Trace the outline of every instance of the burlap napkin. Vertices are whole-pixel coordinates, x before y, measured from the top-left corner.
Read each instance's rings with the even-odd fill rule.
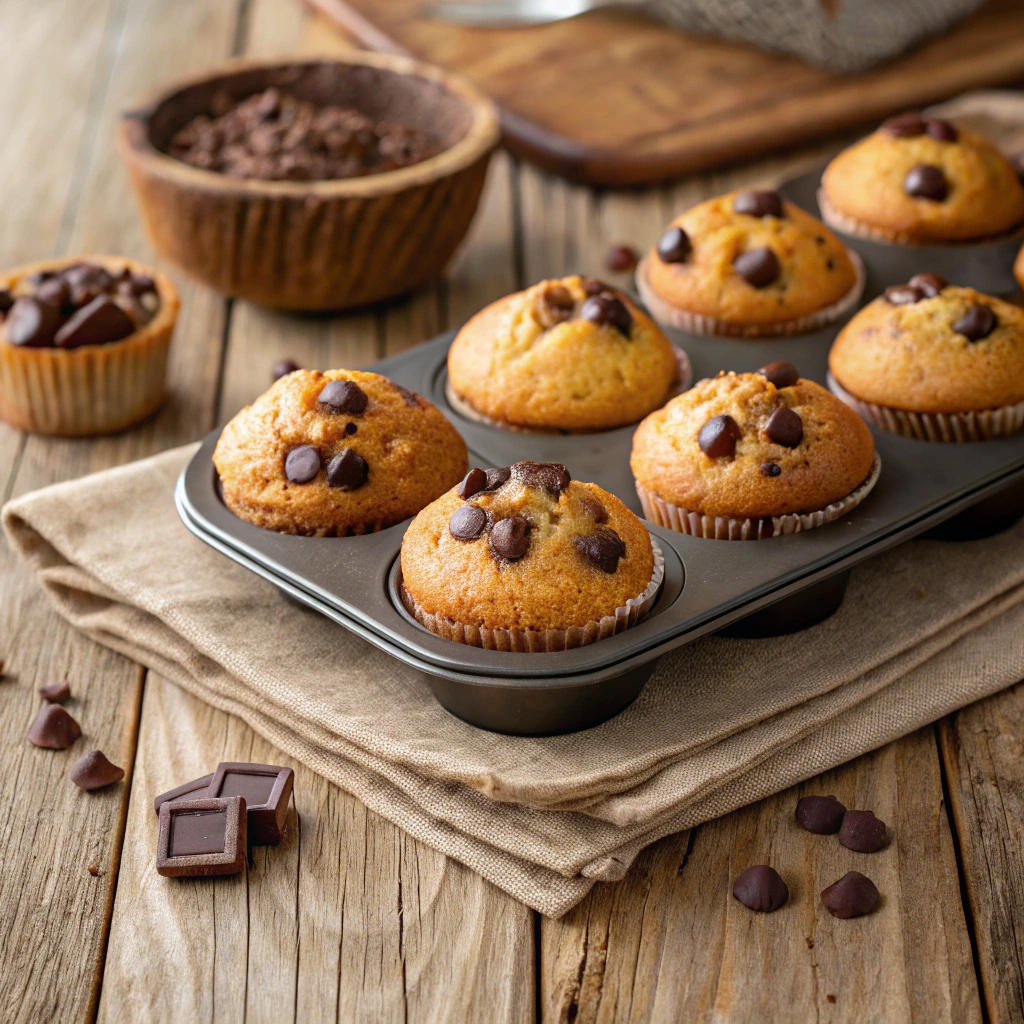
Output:
[[[12,544],[31,565],[60,614],[91,637],[153,668],[211,704],[240,716],[259,733],[427,844],[467,864],[519,899],[548,915],[559,916],[581,899],[596,879],[620,878],[641,848],[664,835],[700,823],[810,777],[1024,677],[1024,525],[988,540],[966,544],[914,541],[857,569],[842,610],[823,624],[797,635],[756,642],[708,637],[663,658],[640,698],[617,718],[586,732],[551,738],[506,737],[475,729],[444,712],[419,675],[319,615],[284,603],[274,588],[189,535],[177,517],[171,498],[175,481],[193,446],[22,497],[4,507],[3,523]]]

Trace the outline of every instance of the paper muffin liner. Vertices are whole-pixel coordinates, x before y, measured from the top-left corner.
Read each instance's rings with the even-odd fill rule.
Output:
[[[952,443],[989,440],[1015,433],[1024,427],[1024,401],[1009,405],[985,410],[956,413],[925,413],[909,411],[867,402],[855,397],[843,388],[829,371],[826,383],[836,396],[870,423],[887,432],[919,440]]]
[[[0,419],[29,432],[71,437],[109,433],[126,428],[146,418],[159,407],[165,396],[165,376],[168,350],[180,303],[175,287],[167,276],[128,259],[88,256],[72,259],[45,261],[24,265],[0,278],[0,288],[11,288],[21,279],[38,271],[58,270],[79,262],[91,262],[119,272],[125,266],[134,273],[146,274],[154,278],[161,305],[152,321],[121,341],[66,350],[50,348],[30,348],[8,344],[0,338]]]
[[[861,503],[876,484],[881,470],[881,460],[876,452],[868,477],[857,488],[845,497],[817,511],[754,519],[711,516],[688,510],[664,500],[635,480],[635,486],[646,520],[684,534],[704,539],[721,540],[755,540],[798,533],[822,526],[846,515]]]
[[[621,428],[631,424],[621,424],[616,427],[595,428],[582,430],[530,427],[512,424],[489,417],[477,410],[453,388],[450,378],[446,377],[445,388],[445,396],[449,404],[460,416],[473,421],[519,433],[546,435],[554,433],[566,435],[599,433]],[[676,374],[672,385],[664,401],[666,403],[691,387],[693,377],[692,368],[688,355],[680,346],[671,343],[676,362]]]
[[[866,270],[860,255],[850,247],[844,247],[855,269],[855,283],[839,300],[808,315],[772,324],[734,324],[712,317],[687,311],[672,304],[659,295],[650,284],[648,273],[650,257],[646,255],[638,264],[635,278],[637,290],[642,302],[652,317],[663,326],[699,336],[718,336],[749,339],[792,336],[819,330],[838,319],[854,308],[860,299],[866,283]]]
[[[491,650],[530,653],[550,653],[582,647],[625,631],[640,622],[654,605],[664,581],[665,563],[663,554],[656,540],[651,536],[654,565],[651,581],[642,593],[599,620],[592,620],[584,625],[563,629],[489,628],[463,623],[444,615],[426,612],[401,582],[400,593],[405,608],[424,628],[441,637],[470,646]]]

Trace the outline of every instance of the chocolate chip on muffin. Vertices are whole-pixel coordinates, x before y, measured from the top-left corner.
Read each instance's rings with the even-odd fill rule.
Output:
[[[530,487],[534,487],[545,491],[553,497],[557,498],[569,485],[571,478],[568,471],[564,465],[551,463],[538,463],[530,461],[521,461],[514,464],[510,469],[510,475],[515,479],[521,481]]]
[[[760,368],[757,372],[763,376],[778,389],[789,387],[797,383],[800,378],[798,370],[792,362],[785,360],[776,360]]]
[[[982,340],[990,335],[997,325],[997,319],[990,307],[978,303],[974,303],[968,307],[966,311],[953,325],[954,332],[963,336],[973,343]]]
[[[573,539],[574,546],[587,561],[605,573],[614,573],[617,569],[619,561],[626,553],[625,544],[614,530],[603,528],[587,535],[576,535]]]
[[[510,516],[495,523],[489,532],[489,544],[491,552],[498,558],[508,561],[517,561],[525,556],[529,550],[531,526],[528,520],[521,516]]]
[[[925,199],[936,202],[941,202],[947,198],[949,190],[949,185],[942,168],[932,165],[920,164],[911,168],[904,179],[904,190],[912,197]]]
[[[369,466],[366,460],[352,449],[346,448],[331,458],[327,466],[327,481],[330,487],[346,491],[354,491],[363,486],[367,481],[369,473]]]
[[[737,194],[733,202],[733,210],[737,213],[758,217],[772,216],[777,217],[784,217],[784,211],[782,201],[777,192],[765,190],[749,190]]]
[[[737,442],[742,435],[739,426],[733,418],[725,413],[714,417],[706,422],[701,428],[698,435],[698,442],[700,449],[711,459],[730,458],[734,455]]]
[[[596,295],[590,296],[585,300],[580,309],[580,316],[584,319],[599,325],[607,325],[615,328],[628,339],[632,327],[633,317],[625,303],[617,296],[609,292],[603,292]]]
[[[930,272],[920,272],[910,278],[908,285],[921,291],[926,298],[933,298],[941,293],[943,289],[947,287],[948,283],[945,278]]]
[[[791,409],[785,406],[781,406],[771,414],[764,427],[764,432],[770,441],[788,448],[794,448],[799,445],[803,437],[803,425],[800,416]]]
[[[465,505],[455,510],[449,522],[449,531],[454,538],[461,541],[472,541],[483,535],[487,522],[487,517],[485,512],[477,506]]]
[[[684,262],[692,251],[692,246],[687,232],[681,226],[673,226],[664,232],[657,243],[656,250],[658,256],[662,262],[669,264]]]
[[[740,254],[733,260],[733,268],[747,283],[756,288],[766,287],[774,282],[778,278],[781,268],[778,258],[770,247],[759,247]]]

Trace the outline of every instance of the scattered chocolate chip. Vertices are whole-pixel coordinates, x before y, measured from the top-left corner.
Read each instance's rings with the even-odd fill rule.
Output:
[[[350,422],[346,424],[344,431],[346,435],[351,436],[357,433],[358,429],[357,423]]]
[[[460,498],[467,500],[487,487],[487,475],[481,468],[473,468],[466,475],[457,487],[457,493]]]
[[[972,304],[953,326],[954,332],[962,335],[972,342],[976,342],[984,339],[994,330],[997,324],[997,319],[990,307],[979,304]]]
[[[501,487],[511,476],[511,471],[510,467],[501,467],[497,468],[491,468],[486,471],[486,477],[487,481],[485,490],[490,491],[494,491]]]
[[[764,427],[764,431],[769,440],[773,442],[788,448],[794,448],[799,445],[803,437],[803,428],[802,421],[799,415],[787,406],[780,406],[770,416]]]
[[[913,275],[908,283],[910,287],[919,289],[925,298],[932,298],[941,293],[948,283],[945,278],[930,272],[924,272]]]
[[[91,876],[96,877],[100,876],[100,870],[98,866],[94,864],[90,864],[87,868],[88,871]]]
[[[510,468],[510,472],[513,477],[527,486],[543,490],[556,499],[569,485],[571,478],[564,465],[552,463],[539,463],[528,461],[521,461],[516,463]]]
[[[66,282],[70,292],[70,302],[77,307],[84,307],[110,290],[114,283],[113,277],[105,268],[89,263],[79,263],[63,271],[61,275]]]
[[[820,898],[822,903],[832,916],[842,919],[848,919],[863,916],[871,912],[878,903],[879,895],[877,888],[871,880],[859,872],[851,871],[822,891]]]
[[[605,265],[608,270],[617,273],[626,273],[635,269],[639,261],[639,254],[633,246],[626,244],[619,244],[608,248],[605,259]]]
[[[346,491],[353,491],[358,489],[366,483],[368,477],[369,467],[365,459],[352,449],[345,449],[331,458],[327,466],[327,480],[330,487]]]
[[[758,217],[772,216],[780,219],[784,214],[781,197],[776,192],[767,190],[747,190],[739,193],[734,199],[733,212]]]
[[[4,315],[10,310],[13,305],[15,300],[13,295],[8,289],[0,289],[0,315]]]
[[[274,364],[271,373],[273,382],[301,368],[293,359],[283,359]]]
[[[56,307],[29,296],[22,296],[15,301],[8,314],[4,324],[6,339],[10,344],[28,347],[43,347],[51,345],[60,323],[60,312]]]
[[[579,503],[581,507],[590,518],[597,524],[602,524],[608,521],[608,512],[604,505],[594,496],[584,491],[579,497]]]
[[[517,515],[497,521],[492,527],[489,534],[489,548],[495,556],[510,561],[516,561],[525,556],[529,548],[530,542],[530,523],[524,518]]]
[[[156,284],[153,278],[149,275],[138,273],[132,273],[126,268],[124,272],[126,276],[126,282],[130,287],[131,291],[137,296],[142,296],[157,291]]]
[[[926,122],[926,128],[927,134],[937,141],[948,142],[956,142],[958,138],[958,130],[949,122],[939,118],[928,118]]]
[[[922,300],[925,296],[923,289],[912,284],[896,285],[887,287],[884,294],[886,300],[891,304],[896,305],[913,304]]]
[[[741,436],[741,430],[735,420],[726,414],[713,417],[700,428],[697,439],[700,448],[704,454],[713,459],[722,458],[731,458],[735,452],[736,445]]]
[[[770,477],[778,477],[782,471],[780,466],[774,462],[769,461],[761,464],[760,471],[763,475]]]
[[[486,513],[479,507],[472,505],[464,505],[455,510],[449,521],[449,531],[456,540],[463,541],[473,541],[480,537],[484,532],[487,520]]]
[[[39,711],[28,732],[28,740],[38,747],[61,750],[68,747],[81,736],[81,729],[76,720],[59,704],[46,703]]]
[[[909,112],[890,119],[883,124],[881,130],[897,138],[907,138],[923,134],[926,129],[925,119],[917,112]]]
[[[619,330],[628,340],[633,321],[632,315],[624,302],[616,296],[609,293],[602,293],[589,297],[584,301],[580,309],[580,317],[599,325],[607,325]]]
[[[733,268],[747,283],[756,288],[766,287],[776,280],[780,272],[780,264],[774,252],[769,247],[761,247],[742,253],[733,260]]]
[[[74,314],[55,334],[54,343],[57,347],[70,349],[88,345],[98,345],[120,341],[136,331],[135,323],[129,315],[106,295],[99,295]]]
[[[947,180],[942,169],[933,165],[926,165],[922,164],[914,167],[908,172],[904,180],[904,191],[910,196],[936,202],[940,202],[946,199],[949,189]]]
[[[661,261],[667,264],[680,263],[685,261],[692,251],[692,245],[688,235],[682,227],[674,226],[665,231],[657,243],[656,251]]]
[[[40,694],[48,703],[63,704],[69,699],[71,695],[69,682],[66,679],[42,685],[39,689]]]
[[[759,912],[772,912],[780,908],[788,901],[789,895],[788,887],[776,870],[766,865],[756,865],[748,868],[739,875],[734,883],[733,896],[749,909]]]
[[[69,304],[70,298],[70,291],[66,282],[61,277],[55,277],[41,283],[35,291],[34,297],[59,309]]]
[[[318,407],[329,413],[356,416],[361,415],[367,408],[368,398],[365,392],[355,382],[347,380],[332,380],[327,383],[321,391],[317,400]]]
[[[606,574],[616,573],[619,560],[625,556],[626,550],[625,544],[614,530],[605,528],[586,535],[576,535],[573,540],[574,547],[587,561]]]
[[[799,379],[799,372],[793,363],[786,360],[777,360],[763,366],[757,372],[762,375],[777,388],[789,387],[797,383]]]
[[[588,278],[583,281],[582,286],[585,295],[590,296],[596,295],[605,292],[614,293],[614,289],[609,285],[602,281],[596,278]]]
[[[75,763],[71,769],[70,774],[71,781],[76,785],[85,790],[93,790],[105,787],[119,781],[124,778],[125,773],[123,769],[112,764],[100,750],[93,750],[86,754]]]
[[[321,467],[321,460],[319,454],[315,448],[309,445],[304,445],[295,448],[288,452],[285,461],[285,476],[291,482],[297,484],[304,484],[313,480],[319,472]]]
[[[403,386],[392,381],[393,382],[389,382],[395,391],[400,395],[407,406],[415,408],[421,406],[421,399],[418,394]]]
[[[839,830],[847,808],[833,796],[828,796],[809,796],[801,798],[797,803],[795,815],[798,822],[806,831],[819,835],[836,834]]]
[[[844,847],[859,852],[874,852],[883,848],[887,841],[887,828],[884,822],[879,819],[871,811],[849,810],[845,813],[838,835],[839,841]]]
[[[570,320],[575,312],[575,300],[571,292],[564,285],[553,283],[548,285],[538,293],[535,299],[533,312],[536,320],[546,329],[550,329],[558,324]]]

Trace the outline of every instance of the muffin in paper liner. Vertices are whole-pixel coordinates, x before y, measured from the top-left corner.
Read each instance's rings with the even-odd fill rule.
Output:
[[[851,311],[859,302],[866,283],[866,272],[863,261],[855,250],[845,247],[856,273],[854,285],[837,301],[805,316],[772,324],[735,324],[685,310],[670,303],[659,295],[650,284],[648,276],[649,256],[645,256],[638,265],[635,274],[636,287],[642,302],[650,314],[661,326],[676,329],[696,336],[716,336],[751,339],[789,336],[809,333],[823,328]]]
[[[90,255],[68,259],[41,261],[19,267],[0,277],[0,288],[12,289],[21,279],[41,271],[59,271],[80,262],[92,263],[118,274],[124,267],[136,274],[145,274],[153,278],[161,304],[152,320],[121,341],[72,349],[34,348],[12,345],[0,339],[0,418],[23,430],[50,435],[73,437],[110,433],[132,426],[152,414],[164,401],[167,354],[180,303],[175,287],[166,275],[127,258]]]
[[[808,513],[795,513],[758,519],[711,516],[685,509],[664,500],[635,480],[635,485],[646,519],[656,524],[690,536],[716,540],[754,540],[799,533],[824,525],[844,516],[860,504],[875,486],[881,470],[881,460],[876,452],[871,470],[867,478],[847,496],[819,510]]]
[[[827,378],[828,387],[836,396],[870,423],[887,432],[919,440],[952,443],[988,440],[1012,434],[1024,428],[1024,401],[1009,405],[990,409],[957,413],[927,413],[904,410],[863,401],[846,391],[829,371]]]
[[[657,541],[650,537],[655,564],[650,582],[642,593],[598,620],[593,620],[581,626],[572,626],[565,629],[489,628],[459,622],[447,616],[424,611],[404,586],[404,582],[400,583],[400,594],[406,610],[428,631],[449,640],[489,650],[529,653],[550,653],[582,647],[627,630],[641,621],[654,605],[664,582],[665,560]]]

